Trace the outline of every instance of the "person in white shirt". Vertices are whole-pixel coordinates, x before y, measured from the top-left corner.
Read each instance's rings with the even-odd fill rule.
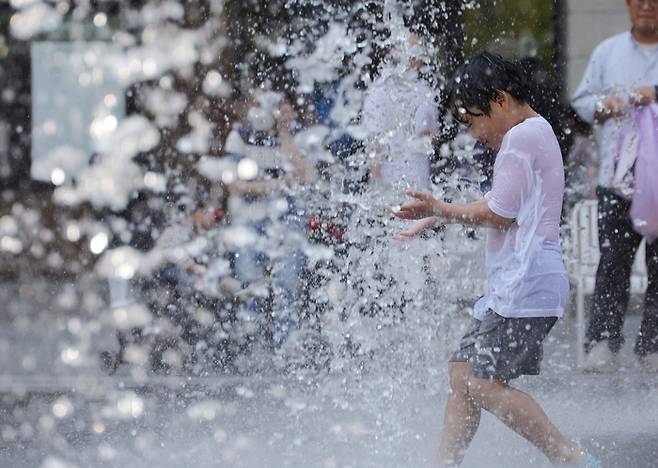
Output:
[[[615,171],[615,162],[620,156],[620,136],[629,121],[633,108],[655,102],[658,82],[658,0],[626,0],[633,29],[607,39],[597,46],[593,52],[583,78],[572,99],[572,106],[581,118],[593,125],[599,156],[599,168],[597,192],[600,256],[590,317],[586,337],[586,359],[582,367],[584,371],[613,372],[618,368],[617,354],[625,342],[622,331],[625,312],[629,301],[630,276],[635,255],[643,236],[634,230],[630,215],[631,201],[622,195]],[[658,240],[646,244],[646,262],[649,279],[645,297],[644,315],[634,350],[646,370],[658,371]]]
[[[353,278],[356,307],[363,315],[383,317],[401,317],[422,309],[427,275],[423,270],[424,259],[418,256],[416,264],[400,260],[408,258],[410,249],[419,251],[425,247],[422,243],[403,244],[390,238],[387,226],[392,220],[388,211],[389,200],[407,190],[428,190],[430,186],[430,163],[433,155],[432,138],[438,131],[437,94],[420,74],[426,52],[418,37],[399,24],[391,33],[394,43],[378,69],[378,74],[366,92],[360,118],[360,127],[363,133],[369,169],[368,183],[352,216],[347,235],[350,245],[348,256],[357,269],[351,268],[349,273]]]
[[[405,203],[395,214],[402,219],[421,219],[435,216],[435,223],[459,223],[487,227],[486,263],[488,288],[485,295],[475,306],[471,326],[450,360],[449,371],[451,391],[447,401],[439,451],[439,466],[455,466],[460,464],[478,428],[482,409],[490,412],[542,451],[554,465],[600,468],[600,462],[560,433],[533,398],[509,385],[509,381],[522,375],[539,374],[542,355],[542,342],[563,312],[569,297],[569,284],[559,245],[559,226],[564,187],[564,170],[558,141],[549,123],[529,106],[529,92],[520,68],[495,55],[484,52],[475,55],[457,70],[448,87],[448,100],[455,118],[468,127],[475,139],[498,152],[494,166],[492,189],[481,200],[465,204],[443,202],[424,192],[407,192],[415,200]]]
[[[438,132],[438,111],[435,92],[419,75],[418,69],[422,63],[417,57],[402,57],[403,63],[398,64],[385,62],[379,75],[369,88],[363,106],[361,119],[363,128],[368,134],[367,142],[374,155],[374,163],[371,168],[371,180],[374,185],[383,186],[382,192],[389,192],[393,189],[411,189],[418,190],[427,189],[430,184],[430,161],[433,151],[431,137]],[[414,44],[418,43],[413,34],[409,40]]]

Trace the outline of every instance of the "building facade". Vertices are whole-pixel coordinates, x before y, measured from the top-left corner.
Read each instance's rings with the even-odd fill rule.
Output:
[[[615,34],[628,30],[630,24],[625,0],[566,0],[564,15],[566,22],[565,46],[566,74],[566,95],[570,96],[574,92],[582,77],[593,49],[603,40]]]

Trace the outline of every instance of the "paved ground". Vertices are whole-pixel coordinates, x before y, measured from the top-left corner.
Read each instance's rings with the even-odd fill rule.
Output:
[[[148,385],[137,385],[125,370],[112,377],[101,376],[91,362],[74,367],[57,365],[66,349],[66,334],[79,325],[70,318],[49,322],[25,311],[27,317],[16,327],[0,327],[0,468],[213,467],[428,467],[436,449],[446,392],[443,362],[423,364],[424,359],[411,357],[405,368],[319,379],[303,376],[216,377],[203,379],[170,378],[148,379]],[[554,330],[547,345],[543,375],[518,381],[518,386],[534,395],[562,431],[576,438],[604,460],[606,468],[658,468],[658,376],[641,373],[630,351],[630,339],[623,356],[624,368],[612,376],[582,375],[574,370],[573,330],[566,320]],[[550,466],[539,452],[487,414],[463,465],[467,468],[521,468]],[[637,331],[639,317],[630,315],[626,325],[629,338]]]

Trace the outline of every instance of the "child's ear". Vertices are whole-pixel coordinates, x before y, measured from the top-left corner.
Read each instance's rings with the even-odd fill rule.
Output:
[[[505,101],[507,96],[506,96],[504,92],[500,91],[498,91],[498,92],[495,98],[494,97],[494,102],[502,106]]]

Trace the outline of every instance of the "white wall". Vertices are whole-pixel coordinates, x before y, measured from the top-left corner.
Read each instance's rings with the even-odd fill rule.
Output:
[[[567,22],[566,37],[567,81],[567,96],[571,95],[575,90],[581,78],[593,48],[606,38],[630,28],[630,24],[625,0],[566,0],[566,18]]]

